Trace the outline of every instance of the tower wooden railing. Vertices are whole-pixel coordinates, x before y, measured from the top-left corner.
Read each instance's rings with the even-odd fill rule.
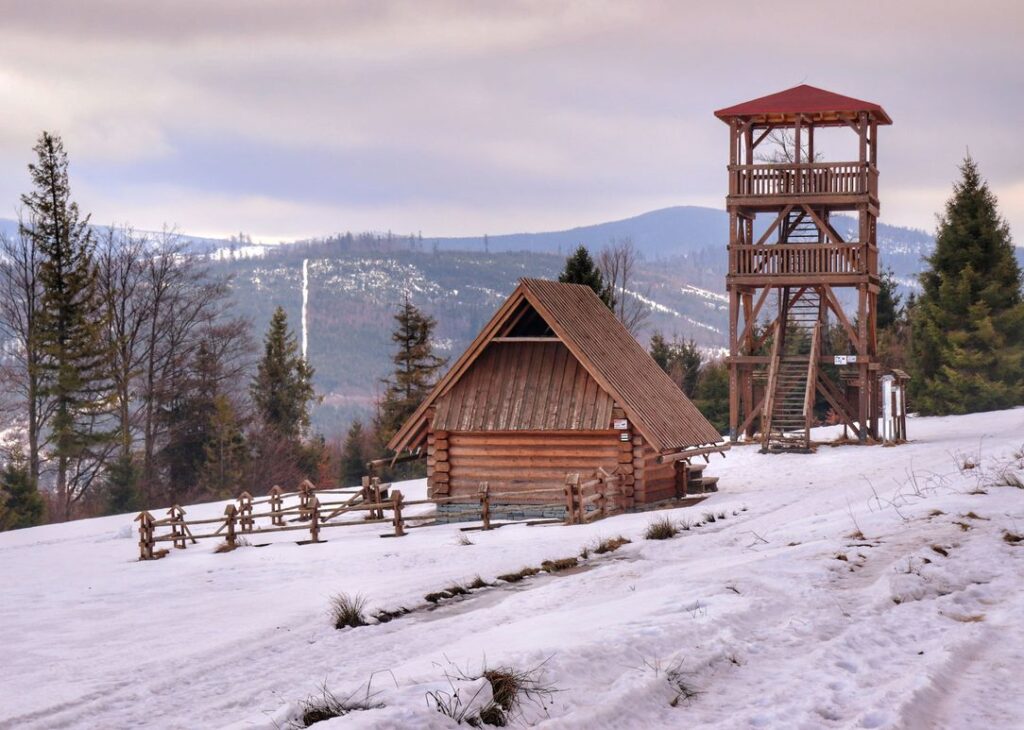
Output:
[[[754,197],[827,195],[846,196],[867,194],[877,198],[878,173],[876,168],[869,163],[851,162],[829,162],[824,163],[730,165],[729,170],[730,182],[729,195],[736,197]]]
[[[803,407],[803,415],[805,419],[805,423],[809,423],[809,419],[812,414],[817,390],[817,377],[821,348],[821,321],[819,320],[815,325],[813,331],[811,349],[808,365],[808,374]]]
[[[741,276],[812,275],[816,276],[824,274],[845,275],[867,274],[871,269],[871,255],[877,256],[866,243],[805,243],[791,244],[734,245],[730,251],[733,262],[731,273]]]

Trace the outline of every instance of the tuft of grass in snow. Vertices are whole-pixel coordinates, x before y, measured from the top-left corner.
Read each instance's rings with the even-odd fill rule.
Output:
[[[577,567],[579,561],[577,557],[566,558],[553,560],[546,560],[541,563],[541,568],[548,573],[555,573]]]
[[[703,514],[704,522],[708,523],[712,523],[716,522],[716,518],[714,512],[707,512]]]
[[[934,552],[944,557],[948,557],[949,553],[947,549],[940,545],[935,544],[930,547]]]
[[[1024,541],[1024,536],[1013,532],[1004,530],[1003,536],[1003,540],[1008,544],[1017,545]]]
[[[340,629],[348,627],[357,627],[367,625],[365,614],[366,599],[359,594],[351,595],[344,593],[338,593],[331,598],[330,611],[335,628]]]
[[[251,542],[245,538],[236,538],[235,545],[231,545],[226,541],[217,545],[214,551],[217,554],[227,553],[242,547],[251,547]]]
[[[679,531],[677,527],[673,521],[666,517],[661,517],[649,523],[646,529],[644,537],[649,540],[663,540],[675,537]]]
[[[497,576],[497,579],[510,583],[516,583],[521,581],[525,578],[535,575],[540,572],[540,568],[530,567],[526,567],[517,572]]]
[[[373,617],[379,624],[387,623],[396,618],[407,614],[411,612],[410,608],[400,607],[398,609],[387,611],[389,610],[382,610],[373,615]]]
[[[376,709],[384,707],[383,703],[374,703],[368,689],[366,696],[356,699],[355,693],[340,699],[328,690],[325,684],[321,691],[321,697],[309,697],[301,703],[302,714],[299,719],[291,724],[291,728],[306,728],[320,722],[348,715],[352,712]]]
[[[696,689],[690,682],[682,668],[682,660],[677,661],[667,669],[663,669],[661,659],[649,660],[644,658],[644,665],[653,671],[656,676],[663,676],[675,694],[669,702],[670,707],[676,707],[682,702],[688,702],[703,693]]]
[[[485,725],[500,727],[507,726],[512,715],[528,701],[546,711],[548,702],[557,689],[540,681],[545,661],[525,671],[508,665],[495,668],[483,667],[479,674],[472,674],[455,666],[444,673],[451,690],[434,690],[427,693],[427,700],[437,712],[450,718],[460,725],[465,724],[474,727]],[[463,682],[477,682],[485,679],[491,691],[491,700],[485,703],[478,702],[480,688],[471,696],[465,696]]]
[[[615,551],[625,544],[631,543],[632,541],[620,535],[613,538],[605,538],[599,541],[597,545],[594,549],[594,553],[599,554],[604,554]]]
[[[581,550],[579,555],[580,559],[584,560],[588,559],[590,554],[590,550],[589,546],[584,546]]]
[[[961,516],[968,519],[983,521],[989,521],[989,518],[985,518],[978,515],[973,511],[969,511],[969,512]]]
[[[1016,470],[1013,465],[1004,465],[995,472],[994,476],[994,480],[991,486],[1003,486],[1024,489],[1024,478]]]
[[[970,471],[977,468],[980,463],[980,459],[977,455],[965,454],[958,451],[954,456],[957,467],[960,472]]]
[[[440,591],[429,593],[424,597],[427,602],[435,604],[442,600],[468,594],[470,590],[460,585],[454,584]]]
[[[481,576],[477,575],[466,587],[471,590],[475,590],[487,587],[492,587],[493,584],[486,582]]]
[[[553,686],[544,685],[539,681],[546,660],[537,666],[524,670],[509,666],[504,666],[493,669],[485,669],[481,675],[490,683],[495,703],[507,713],[514,711],[526,700],[546,707],[546,702],[556,690]]]
[[[941,516],[946,514],[945,512],[939,509],[932,509],[929,513],[929,517],[934,517]]]

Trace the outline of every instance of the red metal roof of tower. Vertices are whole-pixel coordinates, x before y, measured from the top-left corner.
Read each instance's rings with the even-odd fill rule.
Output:
[[[867,112],[880,124],[891,124],[892,120],[880,105],[835,93],[804,84],[792,88],[715,111],[715,116],[724,121],[737,117],[747,117],[800,114],[819,114],[823,115]]]

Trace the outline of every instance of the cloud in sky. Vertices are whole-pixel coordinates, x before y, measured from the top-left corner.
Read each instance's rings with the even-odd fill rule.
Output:
[[[383,229],[471,235],[574,226],[682,203],[723,205],[727,136],[713,109],[804,82],[884,104],[896,123],[881,135],[883,220],[931,229],[967,148],[978,159],[1016,232],[1024,229],[1024,149],[1017,140],[1024,111],[1024,53],[1016,40],[1024,12],[1016,3],[943,4],[918,0],[895,3],[742,3],[508,1],[500,3],[192,0],[137,2],[128,0],[0,2],[0,166],[0,215],[11,215],[28,180],[24,170],[36,135],[44,128],[61,132],[71,155],[75,195],[98,222],[128,221],[143,229],[171,224],[191,233],[217,235],[242,230],[270,240],[343,230]]]

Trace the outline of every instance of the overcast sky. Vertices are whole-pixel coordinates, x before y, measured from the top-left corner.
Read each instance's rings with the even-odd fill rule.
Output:
[[[880,133],[882,220],[931,230],[967,148],[977,158],[1021,244],[1024,240],[1024,7],[1018,2],[716,2],[445,2],[197,0],[0,0],[0,217],[13,217],[35,139],[42,128],[61,133],[71,157],[73,194],[98,223],[127,222],[148,230],[171,224],[191,234],[226,235],[240,230],[267,241],[338,231],[368,229],[443,235],[549,230],[615,219],[674,204],[724,206],[727,127],[711,115],[718,108],[804,82],[882,104],[895,122]]]

